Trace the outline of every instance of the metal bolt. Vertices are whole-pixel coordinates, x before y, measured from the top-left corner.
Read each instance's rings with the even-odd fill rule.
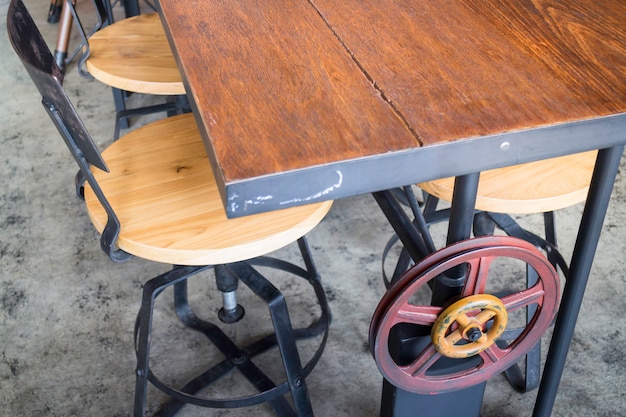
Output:
[[[236,364],[240,364],[244,362],[246,358],[245,357],[243,354],[237,354],[231,358],[232,362]]]
[[[480,329],[476,327],[472,327],[472,328],[468,330],[466,334],[469,341],[474,342],[478,341],[481,337],[482,337],[483,333]]]

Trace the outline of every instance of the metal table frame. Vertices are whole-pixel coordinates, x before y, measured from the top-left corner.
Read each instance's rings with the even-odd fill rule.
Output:
[[[600,236],[604,219],[625,145],[620,145],[599,150],[587,200],[584,209],[570,264],[569,278],[566,282],[549,349],[532,417],[547,417],[551,415],[569,349]],[[476,393],[482,399],[483,384],[460,391],[444,395],[439,399],[431,399],[426,396],[408,393],[386,384],[383,393],[383,404],[389,404],[380,412],[383,417],[406,415],[418,405],[435,405],[440,415],[453,416],[461,406],[464,411],[478,415],[481,401],[476,401]],[[447,242],[450,244],[470,237],[479,173],[474,173],[456,177]],[[423,237],[389,191],[375,192],[374,197],[402,242],[416,263],[426,255]],[[453,395],[456,401],[445,401],[448,395]]]
[[[626,138],[626,112],[619,62],[584,57],[559,25],[543,22],[541,10],[530,9],[525,0],[499,3],[472,1],[469,9],[457,2],[441,3],[450,9],[436,9],[440,3],[369,0],[338,3],[331,0],[247,3],[195,2],[157,0],[157,6],[179,67],[221,192],[227,215],[234,218],[324,200],[372,193],[414,260],[420,260],[426,253],[423,239],[386,190],[445,177],[457,176],[447,243],[469,238],[478,178],[481,171],[596,149],[600,151],[576,243],[534,414],[543,417],[551,413]],[[620,3],[616,0],[574,2],[558,3],[566,9],[582,4],[582,10],[573,10],[598,38],[612,36],[611,58],[624,52],[620,19],[604,22]],[[465,45],[457,35],[460,28],[456,19],[466,19],[468,27],[483,37]],[[490,53],[513,59],[516,66],[508,68],[510,77],[500,78],[499,61],[489,60]],[[441,117],[450,108],[464,108],[468,96],[489,108],[477,107],[471,113],[451,112],[448,119]],[[414,402],[423,400],[416,395],[395,396],[395,406],[404,404],[415,414]],[[499,121],[504,112],[518,104],[524,107],[519,120]],[[282,90],[279,76],[298,78],[297,73],[310,89],[287,83]],[[453,51],[450,65],[463,68],[462,75],[448,75],[445,52]],[[546,47],[538,56],[521,55],[539,41]],[[460,94],[438,94],[440,86],[462,86]],[[396,30],[381,30],[373,21],[391,25],[400,13]],[[502,96],[492,88],[506,82],[513,87]],[[481,126],[486,111],[489,117],[484,130],[462,123],[467,120]],[[308,138],[306,150],[297,149],[293,139]],[[203,65],[210,58],[214,63],[223,58],[229,67]],[[459,413],[452,409],[437,414],[451,417]],[[538,86],[559,86],[544,93]],[[482,70],[488,77],[470,78]],[[484,88],[490,96],[472,94]],[[402,30],[405,37],[386,36]],[[525,62],[532,63],[523,71],[519,71]],[[363,5],[362,14],[353,7]],[[538,23],[538,31],[527,30]],[[312,73],[298,70],[309,67]]]

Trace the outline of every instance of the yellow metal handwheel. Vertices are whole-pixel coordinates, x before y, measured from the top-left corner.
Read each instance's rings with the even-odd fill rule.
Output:
[[[446,357],[455,358],[466,358],[474,356],[490,347],[505,330],[508,318],[506,308],[500,299],[492,295],[486,294],[476,294],[458,300],[443,311],[438,317],[433,326],[431,334],[433,344],[437,351]]]

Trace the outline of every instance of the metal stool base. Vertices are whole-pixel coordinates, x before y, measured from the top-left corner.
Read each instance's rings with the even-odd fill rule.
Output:
[[[145,413],[148,381],[171,398],[155,415],[162,417],[175,415],[184,405],[189,404],[211,408],[234,408],[250,406],[267,402],[279,417],[296,416],[313,416],[305,380],[319,360],[326,343],[331,318],[328,302],[304,240],[298,242],[308,270],[274,258],[262,257],[246,262],[216,266],[216,272],[233,274],[267,304],[274,328],[274,332],[244,347],[239,347],[216,325],[198,318],[189,306],[187,294],[187,279],[212,266],[176,266],[172,270],[149,281],[144,285],[142,304],[135,326],[135,341],[137,360],[134,415],[143,417]],[[161,381],[149,368],[151,333],[154,304],[159,294],[169,286],[173,286],[176,313],[181,322],[187,327],[204,334],[209,340],[225,356],[224,360],[203,372],[179,389],[174,388]],[[292,329],[284,295],[254,268],[252,264],[282,270],[307,280],[314,289],[321,311],[319,318],[308,327]],[[195,395],[202,390],[236,368],[259,392],[250,396],[228,399],[211,399]],[[277,346],[280,351],[287,381],[277,385],[253,363],[253,358]],[[324,335],[315,353],[306,365],[302,366],[295,342],[320,335]],[[293,408],[285,397],[288,392],[292,395]]]

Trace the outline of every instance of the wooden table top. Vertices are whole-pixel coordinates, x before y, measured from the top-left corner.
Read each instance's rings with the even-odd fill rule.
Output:
[[[300,0],[227,2],[218,0],[158,0],[159,9],[222,192],[228,215],[234,217],[313,201],[343,197],[438,178],[626,143],[626,2],[622,0],[354,0]]]

